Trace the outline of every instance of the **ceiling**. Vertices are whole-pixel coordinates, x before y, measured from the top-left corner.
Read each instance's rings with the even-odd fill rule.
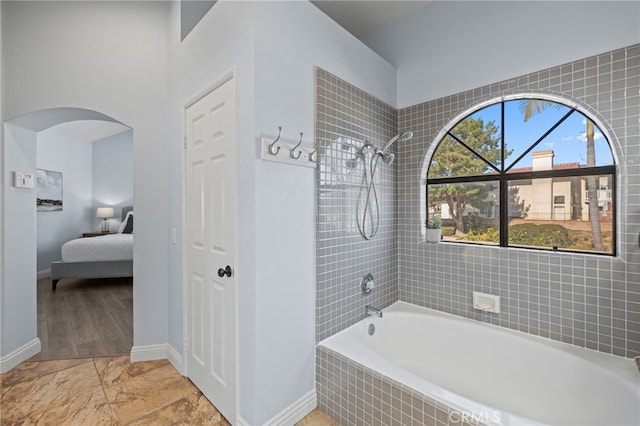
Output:
[[[113,122],[97,120],[81,120],[77,121],[70,121],[62,123],[56,126],[57,130],[64,133],[74,140],[92,142],[99,140],[130,130],[130,128],[118,122]]]
[[[119,122],[110,116],[91,110],[81,108],[59,107],[39,110],[31,112],[10,120],[10,123],[37,133],[52,129],[65,135],[75,140],[81,141],[92,142],[124,132],[131,129],[131,128]]]
[[[336,22],[356,37],[360,39],[427,5],[432,0],[311,0],[311,2]],[[120,133],[130,129],[118,122],[103,121],[99,118],[95,119],[88,119],[62,122],[57,128],[77,140],[94,141]]]
[[[340,25],[355,36],[360,39],[390,24],[412,12],[423,7],[428,4],[431,0],[345,0],[311,0],[311,2]]]

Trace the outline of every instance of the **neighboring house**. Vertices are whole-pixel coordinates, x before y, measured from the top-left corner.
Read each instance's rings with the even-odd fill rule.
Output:
[[[524,208],[520,216],[530,220],[589,220],[589,213],[588,206],[589,202],[585,177],[566,177],[517,181],[513,187],[518,189],[517,195],[520,203]],[[554,150],[533,152],[532,157],[532,167],[513,169],[511,173],[516,173],[549,170],[564,170],[584,167],[578,163],[572,163],[554,164]],[[607,215],[610,208],[611,194],[609,177],[599,177],[598,203],[603,216]]]
[[[515,181],[511,188],[516,189],[517,202],[509,208],[510,217],[544,221],[550,220],[559,221],[578,220],[589,221],[588,196],[586,182],[586,177],[569,177],[557,178],[533,179]],[[577,163],[570,163],[554,164],[553,160],[555,155],[553,150],[532,152],[532,167],[514,168],[508,173],[523,173],[535,171],[576,169],[584,166]],[[603,218],[611,215],[612,185],[608,176],[599,177],[598,205]],[[473,214],[488,218],[497,217],[499,213],[496,202],[480,209],[467,205],[466,215]],[[447,203],[443,203],[440,208],[442,219],[452,219]],[[497,200],[498,194],[497,189],[487,198]]]

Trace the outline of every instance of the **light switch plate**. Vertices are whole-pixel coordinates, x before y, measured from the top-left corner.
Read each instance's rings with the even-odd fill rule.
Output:
[[[34,188],[34,177],[32,173],[20,172],[14,172],[14,186],[18,188]]]

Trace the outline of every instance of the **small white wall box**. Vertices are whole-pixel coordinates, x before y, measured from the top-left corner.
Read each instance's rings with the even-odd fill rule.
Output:
[[[34,188],[34,177],[32,173],[20,172],[14,172],[14,186],[17,188]]]
[[[500,313],[500,296],[496,295],[487,294],[479,292],[473,291],[473,308],[486,312]]]

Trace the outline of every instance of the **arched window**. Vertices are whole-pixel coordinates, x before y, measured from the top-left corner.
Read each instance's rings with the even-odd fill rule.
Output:
[[[608,140],[592,119],[576,109],[560,103],[541,99],[516,99],[495,103],[473,112],[452,126],[439,141],[431,158],[427,174],[427,218],[441,217],[443,241],[605,254],[615,255],[616,180],[614,159]]]

